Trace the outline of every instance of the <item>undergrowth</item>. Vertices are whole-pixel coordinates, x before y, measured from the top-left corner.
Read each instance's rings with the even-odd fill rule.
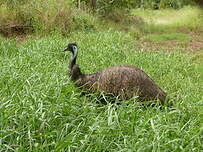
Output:
[[[51,33],[59,33],[67,37],[71,32],[78,31],[96,31],[102,29],[110,29],[112,28],[120,31],[124,31],[129,32],[135,37],[140,40],[143,34],[162,33],[176,33],[183,32],[180,30],[197,30],[202,31],[203,18],[201,9],[197,7],[191,6],[184,7],[178,10],[169,9],[151,10],[134,9],[129,11],[117,9],[116,8],[112,11],[104,14],[98,13],[92,13],[88,8],[84,9],[80,9],[76,8],[72,2],[68,0],[67,1],[63,0],[59,1],[60,0],[48,1],[38,0],[34,1],[33,0],[29,1],[11,1],[7,1],[1,2],[0,12],[1,16],[0,21],[0,33],[1,31],[1,26],[8,25],[30,25],[34,30],[29,30],[39,35],[48,35]],[[10,33],[15,35],[16,32],[10,31]]]
[[[185,151],[194,151],[198,152],[202,151],[202,90],[201,67],[199,64],[192,62],[192,58],[185,54],[178,52],[169,53],[161,52],[139,52],[133,42],[133,37],[125,33],[110,30],[101,32],[83,32],[71,33],[69,38],[63,38],[58,35],[54,35],[34,40],[29,40],[20,45],[14,40],[6,40],[4,39],[0,41],[0,124],[0,151],[75,151]],[[81,91],[75,87],[70,81],[67,74],[67,70],[70,54],[62,51],[68,42],[78,42],[79,50],[78,63],[84,73],[92,73],[111,65],[115,65],[124,64],[136,66],[142,69],[147,73],[167,92],[174,104],[173,109],[165,107],[142,107],[139,103],[135,103],[131,100],[123,101],[121,105],[116,105],[109,103],[105,104],[98,104],[92,101],[89,97],[80,95]]]
[[[29,25],[33,27],[33,32],[39,34],[43,35],[47,35],[53,32],[57,32],[63,35],[67,35],[69,32],[78,30],[85,31],[95,30],[99,24],[98,22],[99,22],[96,16],[95,17],[86,11],[78,9],[77,10],[69,0],[65,1],[66,0],[58,1],[59,0],[49,1],[38,0],[34,1],[33,0],[29,1],[20,3],[20,1],[13,1],[13,3],[5,3],[1,4],[0,12],[1,16],[0,21],[0,26],[3,25]],[[18,2],[19,3],[14,3],[14,2]]]

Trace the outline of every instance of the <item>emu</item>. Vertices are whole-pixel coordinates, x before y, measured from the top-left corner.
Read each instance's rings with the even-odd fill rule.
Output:
[[[166,93],[148,76],[145,72],[138,68],[133,66],[121,65],[108,67],[102,70],[92,74],[83,74],[80,69],[78,65],[76,63],[78,53],[77,44],[75,43],[69,43],[67,47],[63,50],[66,51],[70,51],[72,54],[72,59],[70,60],[69,67],[70,72],[69,74],[71,81],[75,82],[75,83],[77,87],[81,87],[87,91],[91,93],[98,92],[96,91],[103,92],[108,94],[112,94],[122,100],[126,100],[131,98],[134,96],[138,96],[138,100],[143,101],[147,101],[155,99],[159,99],[161,102],[161,104],[164,104],[166,100]]]

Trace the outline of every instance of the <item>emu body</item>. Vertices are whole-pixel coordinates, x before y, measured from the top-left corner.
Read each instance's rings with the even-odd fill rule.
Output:
[[[77,45],[73,43],[72,44],[71,42],[65,50],[66,51],[67,50],[71,51],[73,56],[71,60],[69,65],[70,75],[71,80],[75,82],[77,87],[81,87],[87,91],[91,92],[92,93],[99,91],[112,94],[119,97],[119,98],[124,100],[132,98],[134,96],[139,96],[138,100],[148,100],[159,99],[163,105],[166,99],[166,93],[160,88],[158,86],[145,72],[136,67],[132,66],[122,65],[118,66],[114,66],[106,68],[98,72],[91,74],[83,74],[80,70],[79,66],[76,64],[77,54]]]

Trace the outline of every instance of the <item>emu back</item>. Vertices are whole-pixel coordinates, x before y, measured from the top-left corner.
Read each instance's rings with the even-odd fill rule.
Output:
[[[122,99],[129,99],[133,97],[134,96],[139,96],[139,100],[143,101],[144,100],[150,100],[158,98],[161,102],[163,104],[165,100],[166,96],[166,93],[160,88],[156,84],[146,73],[139,69],[135,67],[131,66],[114,66],[102,70],[102,71],[92,74],[86,75],[82,75],[78,80],[76,84],[79,86],[83,85],[84,89],[85,89],[91,92],[101,91],[106,93],[110,93],[120,97]]]

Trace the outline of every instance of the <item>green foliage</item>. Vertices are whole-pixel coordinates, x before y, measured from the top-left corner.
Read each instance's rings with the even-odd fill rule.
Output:
[[[122,9],[129,8],[127,9],[136,8],[142,8],[159,9],[168,8],[172,8],[176,9],[181,8],[186,5],[191,5],[195,4],[195,0],[158,0],[110,0],[112,1],[107,0],[103,0],[101,1],[97,1],[96,6],[98,11],[100,12],[107,13],[112,12],[116,9]],[[89,6],[91,5],[91,0],[81,0],[81,3],[83,3]],[[76,3],[79,0],[75,0]]]
[[[37,0],[35,1],[31,0],[29,1],[23,0],[24,1],[14,0],[1,1],[0,15],[1,13],[0,23],[4,25],[30,25],[35,28],[29,32],[42,33],[44,34],[56,32],[61,34],[66,35],[73,31],[92,31],[96,30],[101,27],[103,23],[99,17],[81,9],[77,9],[73,7],[73,1],[67,0],[61,0],[63,1],[55,0],[51,1]],[[121,26],[117,28],[121,28],[127,31],[131,31],[131,29],[135,29],[132,33],[139,33],[135,31],[139,31],[140,26],[145,32],[156,31],[163,31],[171,29],[175,29],[181,27],[185,27],[191,29],[195,29],[201,27],[203,22],[202,11],[195,7],[184,7],[178,10],[167,9],[161,10],[148,10],[138,9],[131,11],[133,15],[129,15],[129,9],[124,8],[151,7],[155,6],[146,6],[152,3],[152,1],[142,1],[145,3],[141,3],[141,1],[130,1],[125,0],[123,1],[97,1],[97,8],[98,12],[105,16],[108,21],[105,20],[104,23],[109,22],[108,25],[112,27]],[[168,1],[157,1],[152,4],[157,6],[163,3],[168,5]],[[113,25],[109,25],[113,22],[115,22],[120,24]],[[81,1],[81,2],[85,3],[88,1]],[[133,28],[136,27],[137,29]]]
[[[202,82],[200,78],[201,66],[192,62],[191,57],[178,52],[171,53],[157,52],[153,52],[149,53],[136,51],[134,44],[134,40],[129,34],[110,30],[101,32],[75,32],[70,34],[70,38],[64,40],[60,35],[55,35],[35,40],[29,40],[25,43],[20,45],[16,44],[15,40],[0,40],[0,47],[0,129],[0,143],[1,151],[41,151],[45,152],[56,151],[197,151],[201,151],[202,117]],[[136,66],[147,72],[170,96],[174,103],[174,108],[170,109],[165,107],[142,107],[139,103],[135,103],[129,100],[124,102],[120,106],[107,103],[106,105],[98,104],[94,102],[98,98],[93,95],[94,99],[84,96],[80,96],[80,92],[69,80],[67,74],[67,68],[70,57],[70,52],[65,53],[62,51],[68,42],[76,42],[78,43],[79,47],[78,63],[84,72],[91,73],[110,65],[126,64]]]
[[[188,0],[177,0],[179,1],[175,0],[161,0],[158,7],[161,8],[172,8],[176,9],[181,8],[186,5],[189,5],[194,4],[194,1]]]
[[[84,11],[80,10],[80,11],[75,10],[72,20],[72,26],[73,30],[79,31],[77,30],[83,31],[81,30],[86,31],[96,30],[97,26],[97,24],[98,20],[96,18],[89,14]]]

